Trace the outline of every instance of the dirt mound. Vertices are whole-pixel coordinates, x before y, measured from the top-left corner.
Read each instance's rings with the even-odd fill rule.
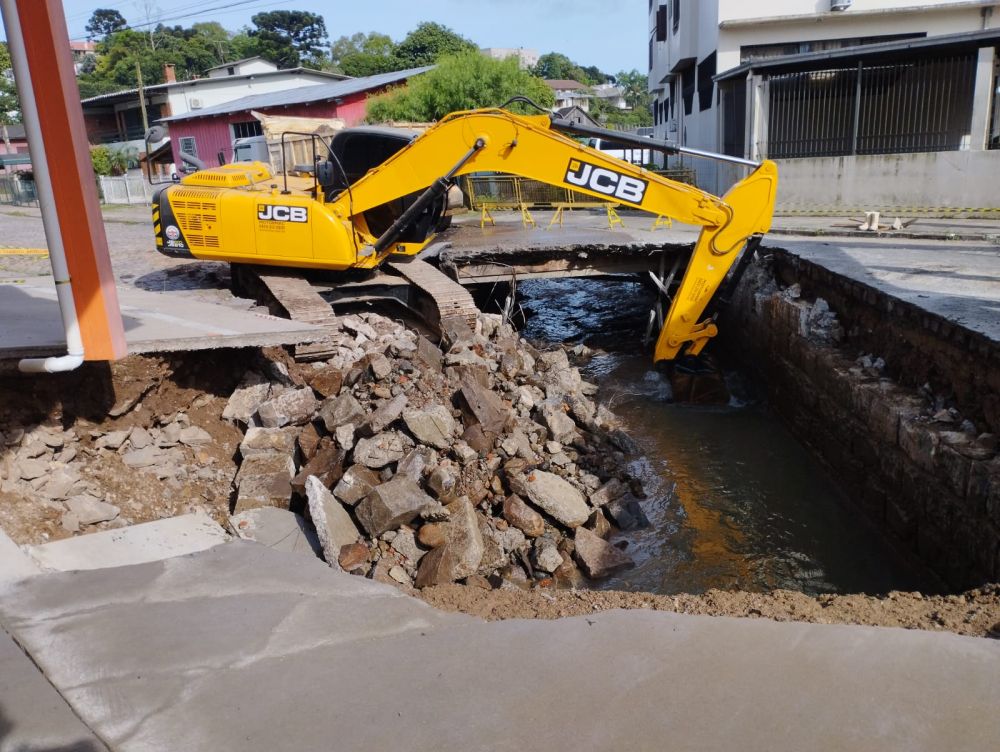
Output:
[[[566,591],[539,589],[529,591],[517,589],[486,590],[476,587],[451,584],[424,589],[419,596],[441,610],[464,613],[491,620],[526,618],[552,619],[614,609],[649,609],[699,615],[744,617],[826,624],[850,624],[953,632],[958,634],[1000,639],[1000,585],[990,585],[958,595],[926,596],[916,593],[893,592],[883,597],[860,595],[828,595],[812,597],[796,592],[780,590],[768,593],[732,592],[713,590],[701,595],[681,594],[672,596],[613,591]]]

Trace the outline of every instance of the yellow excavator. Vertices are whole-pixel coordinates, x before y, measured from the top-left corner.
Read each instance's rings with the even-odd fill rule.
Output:
[[[313,164],[302,166],[305,176],[275,178],[262,162],[228,164],[192,173],[178,183],[158,190],[152,202],[157,249],[166,255],[246,264],[333,270],[374,269],[391,257],[413,256],[426,248],[444,222],[448,191],[462,174],[496,172],[522,176],[703,228],[655,343],[655,362],[697,355],[716,332],[715,315],[704,313],[738,258],[748,260],[771,223],[777,185],[776,164],[704,152],[653,139],[573,123],[551,115],[519,115],[499,107],[452,113],[420,134],[385,128],[363,127],[339,132],[328,142],[313,136]],[[608,139],[670,154],[680,153],[734,162],[753,169],[722,198],[661,176],[588,147],[571,136]]]

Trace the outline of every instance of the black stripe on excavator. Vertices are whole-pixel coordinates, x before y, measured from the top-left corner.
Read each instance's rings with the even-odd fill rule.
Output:
[[[169,201],[170,186],[164,186],[155,192],[152,200],[157,249],[160,253],[173,257],[191,259],[195,258],[190,249],[182,231],[179,226]]]

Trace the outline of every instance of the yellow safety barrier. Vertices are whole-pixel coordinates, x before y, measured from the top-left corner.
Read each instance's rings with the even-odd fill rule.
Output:
[[[621,218],[610,203],[606,205],[609,230],[614,230],[615,226],[620,225],[623,229],[626,227],[622,218]]]
[[[651,227],[651,231],[655,231],[657,229],[661,227],[672,228],[672,218],[659,215],[654,221]]]

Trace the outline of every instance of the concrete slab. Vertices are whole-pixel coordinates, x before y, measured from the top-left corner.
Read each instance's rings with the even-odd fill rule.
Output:
[[[234,535],[242,539],[254,542],[281,551],[305,554],[309,556],[322,557],[322,547],[314,529],[303,517],[292,512],[274,507],[264,507],[250,510],[229,517],[229,526]]]
[[[66,752],[104,752],[107,748],[77,717],[66,702],[6,632],[0,629],[0,752],[29,752],[33,750],[46,750]]]
[[[994,750],[1000,747],[1000,642],[941,633],[699,617],[646,611],[612,612],[556,621],[482,622],[470,617],[441,613],[389,587],[335,572],[320,562],[239,541],[194,555],[120,569],[39,576],[0,589],[0,616],[86,723],[118,750],[232,749],[579,750],[635,749],[848,750]]]
[[[0,585],[37,574],[41,571],[37,564],[33,561],[21,547],[14,543],[4,531],[0,528]]]
[[[1000,246],[965,243],[946,243],[923,240],[874,239],[862,240],[833,239],[821,242],[768,237],[765,247],[779,248],[845,277],[859,281],[887,294],[1000,342]]]
[[[229,535],[206,514],[199,512],[108,531],[104,531],[25,548],[26,552],[42,570],[59,572],[129,566],[199,552],[229,541]]]
[[[284,345],[316,341],[322,337],[322,329],[316,326],[200,301],[185,296],[151,292],[119,284],[118,293],[130,353],[182,351],[231,347]],[[66,347],[52,278],[36,277],[0,284],[0,358],[19,358],[62,353]]]

